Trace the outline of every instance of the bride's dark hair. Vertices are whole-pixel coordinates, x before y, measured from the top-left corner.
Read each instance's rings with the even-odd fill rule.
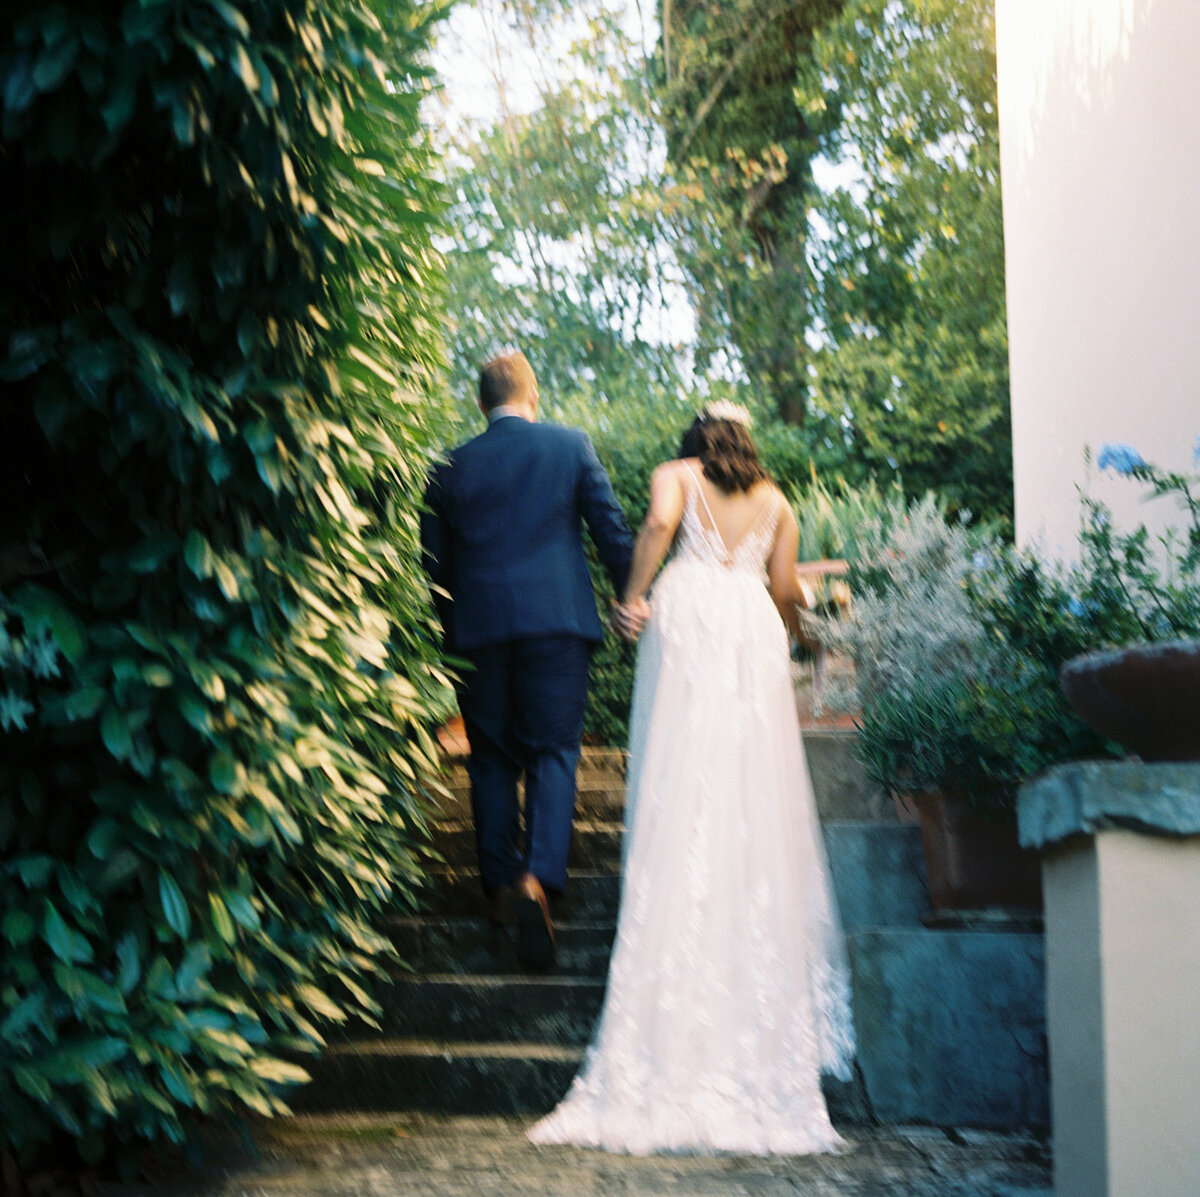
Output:
[[[680,443],[679,458],[699,457],[705,476],[723,492],[748,491],[760,481],[770,480],[770,476],[760,462],[756,446],[746,426],[738,421],[709,417],[702,411],[685,432]]]

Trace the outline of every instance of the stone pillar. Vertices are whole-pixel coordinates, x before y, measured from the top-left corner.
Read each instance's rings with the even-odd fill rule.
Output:
[[[1018,805],[1021,843],[1042,852],[1045,906],[1047,1001],[1056,1197],[1194,1197],[1200,1190],[1200,893],[1200,764],[1082,763],[1060,766],[1023,787]]]

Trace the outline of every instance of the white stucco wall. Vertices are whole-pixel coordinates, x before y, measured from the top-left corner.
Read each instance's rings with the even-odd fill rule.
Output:
[[[1012,393],[1017,541],[1037,540],[1049,551],[1073,555],[1078,522],[1077,484],[1085,482],[1084,449],[1114,442],[1130,443],[1150,462],[1189,471],[1200,426],[1200,0],[996,0],[1002,175]],[[1089,491],[1112,506],[1119,526],[1143,521],[1157,528],[1179,517],[1163,499],[1145,506],[1140,485],[1093,472]]]

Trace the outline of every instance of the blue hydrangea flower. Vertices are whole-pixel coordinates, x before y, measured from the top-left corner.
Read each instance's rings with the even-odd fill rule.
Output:
[[[1072,597],[1067,604],[1067,611],[1073,616],[1077,618],[1081,618],[1086,615],[1086,608],[1082,602],[1076,597]]]
[[[1111,468],[1121,475],[1130,476],[1137,467],[1144,467],[1146,463],[1136,449],[1124,444],[1104,445],[1099,455],[1097,463],[1100,470]]]
[[[974,569],[979,572],[985,571],[989,565],[989,557],[984,551],[978,551],[973,555],[972,564]]]
[[[1195,439],[1193,451],[1193,463],[1200,466],[1200,435],[1197,435]]]

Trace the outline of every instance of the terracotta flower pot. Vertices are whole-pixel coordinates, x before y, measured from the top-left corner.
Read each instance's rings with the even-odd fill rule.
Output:
[[[1037,854],[1020,848],[1014,823],[1004,817],[988,817],[974,808],[964,794],[947,791],[926,791],[910,795],[918,813],[933,913],[945,910],[970,910],[999,907],[1038,911],[1042,908],[1040,859]]]
[[[1200,761],[1200,639],[1186,639],[1085,654],[1064,663],[1059,674],[1060,683],[1073,708],[1086,723],[1148,761]]]

